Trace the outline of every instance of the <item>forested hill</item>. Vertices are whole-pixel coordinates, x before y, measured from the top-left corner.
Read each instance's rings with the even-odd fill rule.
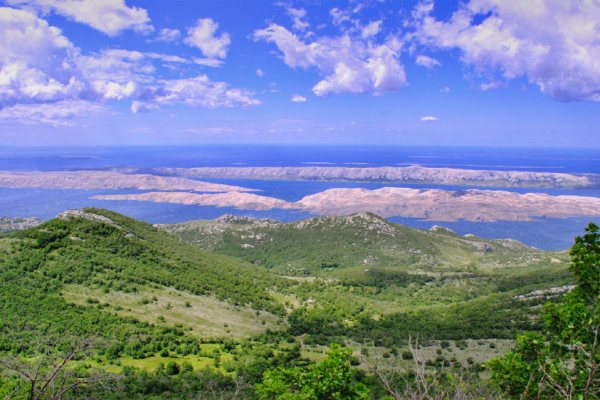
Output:
[[[8,264],[16,264],[23,268],[27,265],[36,273],[68,283],[98,286],[122,290],[140,285],[157,284],[188,291],[196,295],[209,294],[233,303],[279,312],[281,308],[267,293],[268,288],[286,283],[237,259],[216,255],[191,246],[147,224],[107,210],[85,209],[64,212],[56,218],[36,227],[15,233],[8,237],[17,242],[17,248],[26,247],[29,251],[21,251],[13,258],[9,257]]]
[[[316,217],[296,222],[284,223],[268,219],[259,219],[227,215],[212,221],[198,220],[160,227],[195,245],[218,253],[239,257],[255,264],[274,269],[279,272],[291,275],[317,274],[321,272],[352,267],[391,267],[413,271],[418,270],[433,271],[473,271],[477,269],[495,269],[533,263],[545,258],[554,258],[554,262],[565,259],[566,253],[543,252],[512,240],[487,240],[470,235],[460,236],[442,227],[435,227],[431,230],[420,230],[393,223],[370,212],[339,217]]]

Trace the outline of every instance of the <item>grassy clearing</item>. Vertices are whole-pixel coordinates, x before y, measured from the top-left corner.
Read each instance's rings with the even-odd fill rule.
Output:
[[[482,364],[495,357],[500,356],[511,350],[514,345],[514,340],[492,339],[470,340],[460,341],[439,341],[427,346],[418,346],[417,353],[423,362],[429,361],[434,362],[444,360],[456,367],[460,365],[465,367],[475,364]],[[354,341],[348,341],[347,345],[354,350],[354,354],[360,361],[359,369],[368,369],[375,364],[380,369],[409,370],[414,367],[414,360],[405,358],[402,354],[409,351],[408,346],[399,346],[394,349],[361,344]],[[302,348],[302,356],[315,362],[323,360],[327,355],[328,347],[319,345],[307,345]]]
[[[418,346],[417,351],[418,356],[425,362],[429,360],[434,362],[441,359],[451,362],[452,366],[457,366],[456,362],[465,367],[474,364],[482,364],[494,357],[500,356],[511,350],[514,345],[514,340],[496,339],[483,339],[473,340],[469,339],[462,341],[445,341],[444,346],[442,340],[427,346]],[[402,354],[409,351],[408,346],[400,346],[394,350],[384,347],[367,346],[351,341],[349,345],[361,361],[361,365],[366,368],[370,365],[376,365],[381,368],[408,370],[414,366],[414,359],[404,359]]]
[[[19,242],[19,239],[12,238],[8,237],[0,237],[0,251],[7,252],[11,250],[14,245],[15,244]]]
[[[144,287],[133,293],[95,289],[80,285],[64,285],[62,292],[63,297],[67,302],[85,306],[89,306],[93,304],[108,305],[108,309],[115,312],[121,316],[130,316],[142,321],[153,323],[157,325],[179,325],[190,329],[190,334],[201,338],[216,337],[247,337],[264,332],[268,328],[275,331],[282,322],[278,317],[265,311],[258,312],[248,307],[237,307],[209,296],[199,296],[169,288],[159,287],[154,288]]]
[[[123,358],[119,360],[121,365],[149,371],[156,371],[161,365],[165,365],[169,362],[174,362],[180,365],[184,363],[188,363],[196,370],[207,368],[214,368],[214,364],[215,360],[212,358],[204,357],[200,357],[192,355],[189,355],[184,357],[169,357],[155,356],[142,359],[134,359],[129,357]]]

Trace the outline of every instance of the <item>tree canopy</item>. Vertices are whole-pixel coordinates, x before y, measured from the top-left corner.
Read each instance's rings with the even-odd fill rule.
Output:
[[[560,303],[546,303],[542,315],[545,327],[542,333],[527,333],[518,337],[515,349],[501,358],[497,358],[489,362],[493,380],[503,388],[512,398],[539,399],[561,398],[568,399],[600,399],[600,310],[598,306],[600,298],[600,235],[598,226],[590,222],[584,235],[576,238],[570,253],[571,260],[570,269],[577,281],[576,287],[564,296]]]

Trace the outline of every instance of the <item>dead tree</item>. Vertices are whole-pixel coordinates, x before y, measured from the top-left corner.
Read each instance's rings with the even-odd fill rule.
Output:
[[[0,368],[4,370],[5,374],[16,376],[22,381],[21,385],[16,387],[12,393],[6,396],[7,400],[13,398],[21,390],[23,385],[28,385],[28,400],[61,400],[68,393],[84,385],[101,381],[102,375],[82,371],[81,367],[89,359],[92,349],[92,343],[87,340],[72,342],[64,340],[48,340],[39,342],[35,349],[32,362],[20,357],[5,357],[0,360]]]

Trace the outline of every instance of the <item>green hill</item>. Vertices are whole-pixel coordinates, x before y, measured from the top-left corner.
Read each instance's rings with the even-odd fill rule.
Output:
[[[567,259],[564,252],[549,253],[525,246],[515,240],[487,240],[470,235],[460,236],[443,227],[435,227],[431,230],[420,230],[392,223],[370,212],[342,217],[316,217],[296,222],[284,223],[272,220],[237,217],[228,215],[212,221],[193,221],[170,225],[161,225],[160,228],[176,235],[182,239],[198,246],[218,253],[242,258],[254,264],[266,267],[286,275],[318,275],[322,272],[354,267],[370,268],[389,267],[410,271],[461,272],[479,270],[487,271],[534,263],[548,257],[554,258],[553,262],[559,263]]]
[[[121,340],[128,336],[141,335],[160,338],[174,334],[174,344],[191,341],[190,337],[183,337],[181,329],[192,330],[196,337],[257,334],[280,322],[284,308],[269,292],[287,286],[289,282],[237,259],[213,254],[189,245],[149,225],[106,210],[88,209],[63,213],[57,218],[36,227],[0,237],[1,313],[4,317],[0,324],[0,351],[20,346],[18,340],[57,333]],[[134,356],[157,349],[149,338],[147,347],[126,352]]]
[[[470,235],[463,237],[439,226],[431,230],[419,230],[392,223],[374,214],[367,213],[340,217],[319,217],[288,223],[227,215],[213,221],[193,221],[159,227],[197,246],[222,254],[242,258],[263,270],[269,270],[297,284],[279,292],[279,297],[288,307],[292,333],[315,335],[320,342],[327,342],[324,336],[342,336],[379,341],[390,345],[404,341],[411,335],[429,339],[505,338],[514,336],[518,331],[536,327],[536,307],[547,298],[543,296],[529,302],[515,299],[532,291],[568,285],[573,281],[567,271],[567,252],[547,252],[528,247],[512,240],[487,240]]]

